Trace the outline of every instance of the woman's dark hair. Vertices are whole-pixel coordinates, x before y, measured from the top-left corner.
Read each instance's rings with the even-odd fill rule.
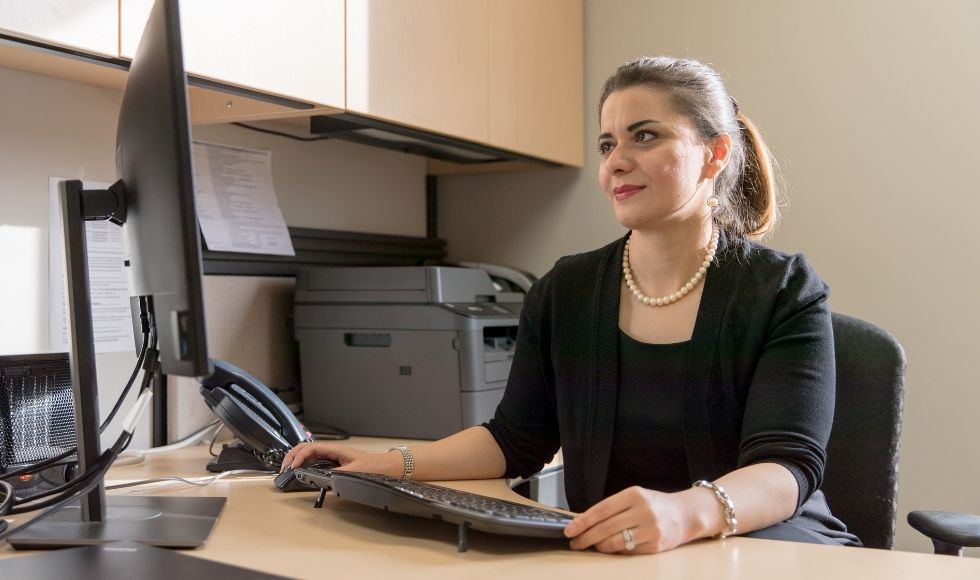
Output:
[[[716,177],[714,194],[720,202],[715,211],[715,220],[732,241],[760,238],[773,229],[778,218],[776,178],[770,153],[760,134],[752,122],[738,110],[738,104],[728,93],[718,73],[709,66],[694,60],[669,57],[642,57],[624,64],[604,83],[599,104],[600,115],[604,103],[612,92],[636,86],[645,86],[666,91],[679,112],[689,118],[701,137],[706,141],[726,132],[732,137],[732,144],[728,166]]]

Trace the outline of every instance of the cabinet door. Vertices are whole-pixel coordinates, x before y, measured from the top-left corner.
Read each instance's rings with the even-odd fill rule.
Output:
[[[0,0],[0,32],[107,57],[116,57],[118,50],[118,0]]]
[[[583,28],[581,0],[494,0],[489,22],[489,143],[498,147],[573,166],[582,166],[584,162],[583,109]]]
[[[488,136],[488,16],[492,2],[485,0],[347,0],[347,108],[352,111],[414,127],[485,143]]]
[[[270,94],[337,108],[344,108],[345,42],[344,0],[287,0],[283,2],[269,2],[265,0],[189,0],[180,3],[185,69],[188,73]],[[121,0],[121,57],[133,58],[153,0]]]

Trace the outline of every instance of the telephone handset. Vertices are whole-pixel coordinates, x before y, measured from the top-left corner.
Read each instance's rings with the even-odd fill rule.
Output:
[[[237,451],[246,458],[224,459],[224,465],[236,461],[253,462],[257,459],[265,469],[278,470],[281,462],[287,451],[300,442],[312,439],[312,435],[275,394],[259,380],[245,371],[223,360],[213,360],[214,374],[201,380],[201,393],[209,407],[222,422],[234,433],[246,448],[246,452]],[[215,466],[209,465],[209,470],[218,471],[240,466],[216,467],[223,463],[220,456]],[[236,448],[226,448],[231,456]],[[254,457],[247,457],[247,452],[251,452]]]

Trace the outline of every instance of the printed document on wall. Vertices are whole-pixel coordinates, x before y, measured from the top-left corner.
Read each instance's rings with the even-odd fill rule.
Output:
[[[133,352],[135,348],[127,276],[124,265],[125,249],[122,227],[106,221],[90,221],[85,223],[91,304],[96,353],[119,352]],[[58,184],[64,178],[52,177],[49,182],[49,346],[52,351],[69,351],[67,300],[63,226]],[[82,184],[85,189],[107,189],[110,184],[86,181]]]
[[[193,142],[195,193],[198,217],[205,241],[209,250],[295,256],[289,233],[274,190],[271,168],[271,152],[209,143]]]

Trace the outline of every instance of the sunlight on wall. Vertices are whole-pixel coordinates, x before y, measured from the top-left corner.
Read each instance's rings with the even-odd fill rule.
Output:
[[[42,338],[38,321],[43,317],[42,301],[44,297],[41,283],[47,279],[47,261],[44,257],[44,238],[39,228],[4,225],[0,224],[0,354],[41,352],[46,350],[46,345],[41,344]]]

